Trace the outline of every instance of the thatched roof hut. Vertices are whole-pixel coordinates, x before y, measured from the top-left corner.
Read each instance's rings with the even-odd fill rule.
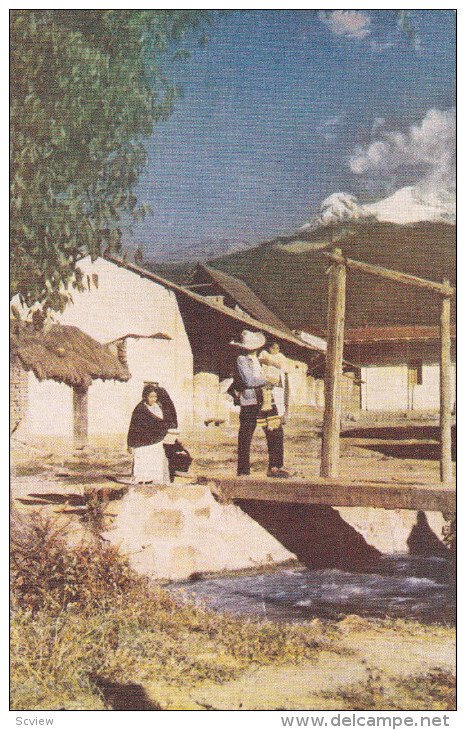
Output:
[[[128,381],[130,377],[128,369],[110,348],[100,343],[76,327],[55,324],[45,331],[38,331],[27,322],[13,321],[10,330],[10,347],[12,357],[16,356],[25,370],[32,370],[39,381],[51,379],[74,388],[88,388],[94,379],[107,380]]]

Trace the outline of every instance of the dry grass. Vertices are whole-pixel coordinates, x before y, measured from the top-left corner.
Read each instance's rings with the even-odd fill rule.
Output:
[[[204,681],[224,682],[237,676],[248,667],[272,664],[296,664],[304,660],[315,659],[321,649],[338,650],[338,629],[321,626],[289,626],[217,614],[193,603],[185,594],[173,595],[133,573],[117,552],[108,547],[83,545],[68,547],[62,530],[49,520],[21,525],[15,532],[13,564],[11,643],[11,708],[17,710],[36,709],[102,709],[107,707],[104,697],[93,676],[124,685],[157,679],[178,685],[190,686]]]
[[[439,711],[444,710],[451,711],[456,709],[456,679],[452,672],[439,668],[434,668],[425,673],[397,679],[388,684],[377,671],[367,667],[367,678],[363,681],[339,689],[335,691],[322,693],[322,697],[331,700],[335,703],[335,708],[360,711],[402,710],[407,711],[419,710]]]

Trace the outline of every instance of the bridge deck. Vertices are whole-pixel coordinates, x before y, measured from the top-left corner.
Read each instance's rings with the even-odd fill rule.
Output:
[[[423,484],[411,482],[355,481],[344,479],[330,479],[314,476],[305,479],[297,478],[285,479],[246,477],[228,477],[211,475],[202,477],[198,480],[209,484],[212,492],[222,500],[256,500],[308,505],[325,505],[337,507],[371,507],[389,509],[403,509],[427,511],[440,511],[446,513],[454,512],[456,503],[456,490],[454,485],[438,484]]]

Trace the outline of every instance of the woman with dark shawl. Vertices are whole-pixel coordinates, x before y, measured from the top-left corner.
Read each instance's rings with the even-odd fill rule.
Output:
[[[137,405],[133,412],[128,433],[128,448],[132,450],[134,455],[133,474],[133,482],[144,483],[169,484],[169,470],[163,442],[169,431],[177,428],[177,414],[173,403],[166,390],[158,386],[148,384],[143,389],[141,402]]]

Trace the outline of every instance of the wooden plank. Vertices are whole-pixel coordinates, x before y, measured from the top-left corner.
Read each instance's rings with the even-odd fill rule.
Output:
[[[184,287],[190,290],[198,288],[211,287],[213,287],[213,285],[210,281],[206,283],[190,284],[185,284]]]
[[[338,476],[340,445],[339,447],[341,416],[341,394],[343,357],[345,310],[346,270],[344,263],[340,263],[333,261],[329,277],[328,300],[328,333],[325,372],[325,404],[323,428],[321,468],[321,475],[325,477],[334,477]],[[333,253],[341,259],[341,250],[336,248]]]
[[[372,448],[370,447],[385,446],[411,446],[434,445],[438,445],[439,441],[436,439],[422,439],[418,438],[408,439],[397,439],[381,438],[361,437],[355,438],[349,437],[345,437],[344,442],[351,446]]]
[[[441,303],[440,328],[441,349],[440,356],[440,440],[441,448],[440,471],[440,477],[442,482],[450,482],[452,478],[451,431],[451,345],[450,322],[450,297],[443,296]],[[444,285],[449,286],[448,280],[444,280]]]
[[[456,491],[453,487],[439,484],[431,484],[375,482],[359,482],[344,480],[331,480],[316,476],[308,479],[259,479],[248,477],[234,477],[228,478],[205,477],[205,481],[210,484],[211,491],[223,500],[255,500],[307,505],[326,505],[336,507],[369,507],[389,509],[404,509],[450,513],[455,511]]]
[[[380,277],[395,281],[399,283],[433,291],[446,297],[452,297],[455,293],[455,289],[449,285],[449,282],[434,282],[412,275],[406,273],[388,269],[375,265],[345,257],[338,249],[331,252],[322,252],[335,263],[344,264],[349,268]]]

